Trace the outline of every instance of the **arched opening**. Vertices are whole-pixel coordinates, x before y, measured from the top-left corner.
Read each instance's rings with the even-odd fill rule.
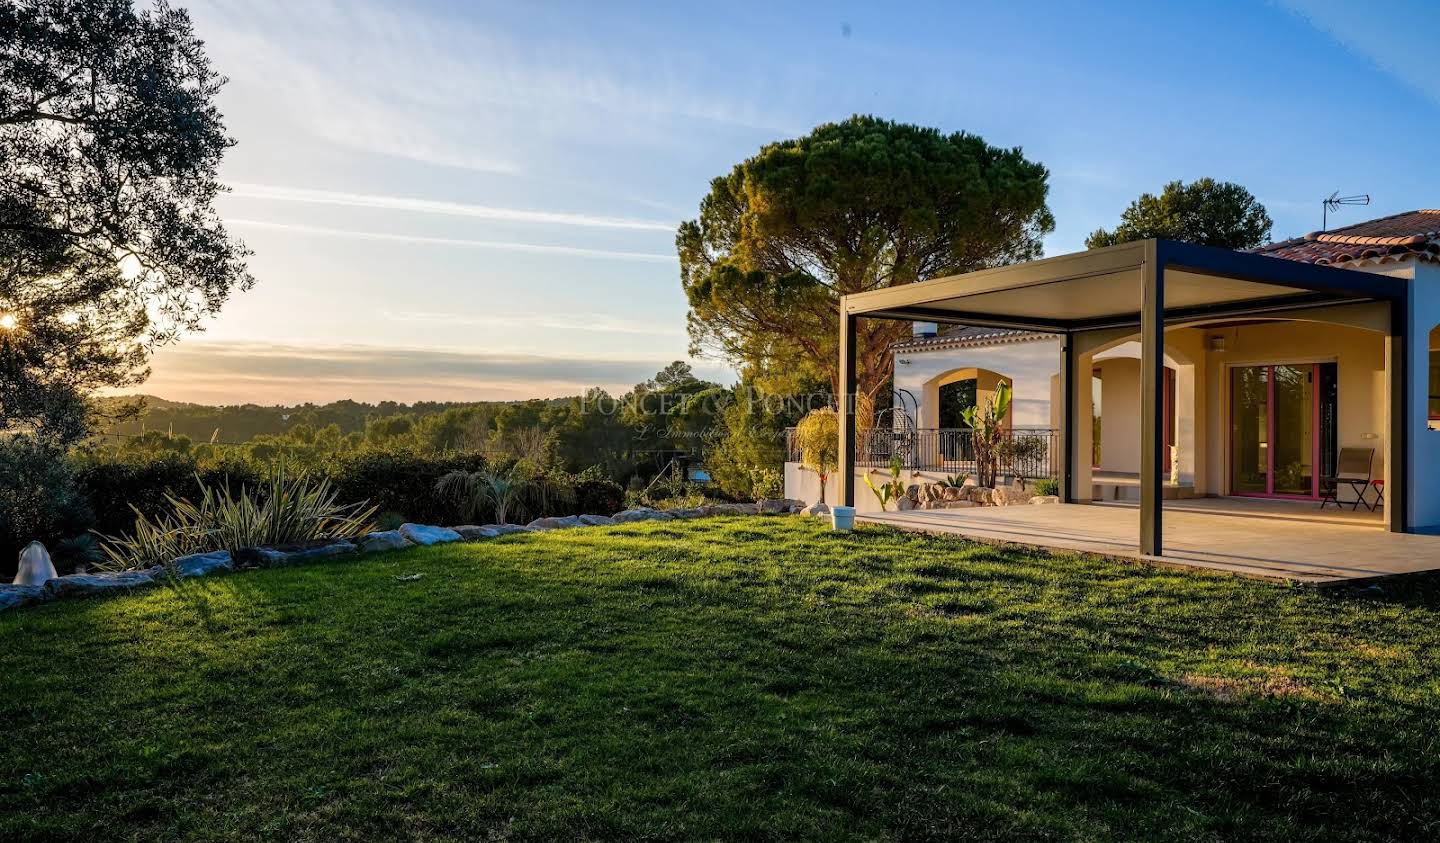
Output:
[[[921,428],[960,429],[966,428],[962,416],[966,409],[984,404],[992,399],[1002,383],[1013,390],[1014,384],[1010,377],[987,369],[972,366],[948,370],[931,378],[924,385],[919,424]],[[1013,412],[1001,422],[1007,429],[1012,426]]]

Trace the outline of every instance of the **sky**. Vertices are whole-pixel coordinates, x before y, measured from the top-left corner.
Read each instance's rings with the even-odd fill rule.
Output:
[[[145,394],[204,403],[519,399],[574,394],[595,385],[618,393],[689,353],[674,241],[676,225],[695,216],[710,181],[768,144],[859,113],[979,135],[1047,165],[1056,230],[1045,241],[1046,255],[1076,251],[1094,228],[1113,226],[1129,201],[1172,180],[1208,176],[1242,183],[1269,209],[1277,240],[1320,228],[1320,200],[1334,191],[1372,194],[1371,207],[1343,209],[1331,226],[1440,204],[1440,60],[1427,31],[1435,9],[1420,0],[1372,3],[1364,15],[1335,0],[1240,3],[870,3],[372,2],[368,0],[182,0],[226,85],[218,100],[235,145],[220,170],[232,190],[218,201],[228,228],[251,248],[255,289],[235,295],[203,331],[157,352]],[[696,359],[698,375],[733,381],[724,361]]]

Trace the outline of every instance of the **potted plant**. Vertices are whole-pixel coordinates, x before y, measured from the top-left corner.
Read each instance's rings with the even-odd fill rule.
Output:
[[[828,478],[839,466],[839,437],[838,418],[835,410],[828,407],[811,411],[796,425],[796,444],[800,452],[801,468],[816,473],[820,487],[819,500],[811,510],[813,514],[820,514],[828,511],[825,495]]]

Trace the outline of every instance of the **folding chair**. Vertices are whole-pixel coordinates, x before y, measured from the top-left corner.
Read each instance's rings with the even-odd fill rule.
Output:
[[[1339,453],[1334,476],[1321,477],[1321,486],[1323,495],[1320,508],[1324,509],[1326,504],[1334,501],[1338,509],[1342,504],[1338,499],[1338,489],[1340,485],[1348,485],[1357,496],[1351,511],[1358,510],[1359,505],[1364,504],[1369,510],[1374,511],[1375,507],[1366,500],[1365,493],[1371,486],[1374,449],[1350,448],[1342,448]]]

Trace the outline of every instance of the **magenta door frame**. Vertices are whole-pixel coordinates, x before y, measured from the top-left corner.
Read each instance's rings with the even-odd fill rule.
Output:
[[[1312,477],[1310,495],[1274,492],[1276,442],[1275,383],[1274,370],[1278,365],[1299,369],[1303,366],[1283,363],[1252,366],[1239,366],[1231,369],[1232,388],[1231,393],[1233,397],[1233,381],[1237,368],[1264,368],[1267,374],[1267,441],[1266,492],[1236,491],[1233,487],[1233,464],[1231,468],[1231,494],[1235,496],[1303,500],[1314,500],[1320,497],[1320,428],[1319,377],[1320,363],[1309,364],[1312,389],[1311,400],[1312,427],[1311,432]],[[1230,430],[1234,429],[1233,415],[1236,409],[1232,401],[1230,408],[1231,418]]]

